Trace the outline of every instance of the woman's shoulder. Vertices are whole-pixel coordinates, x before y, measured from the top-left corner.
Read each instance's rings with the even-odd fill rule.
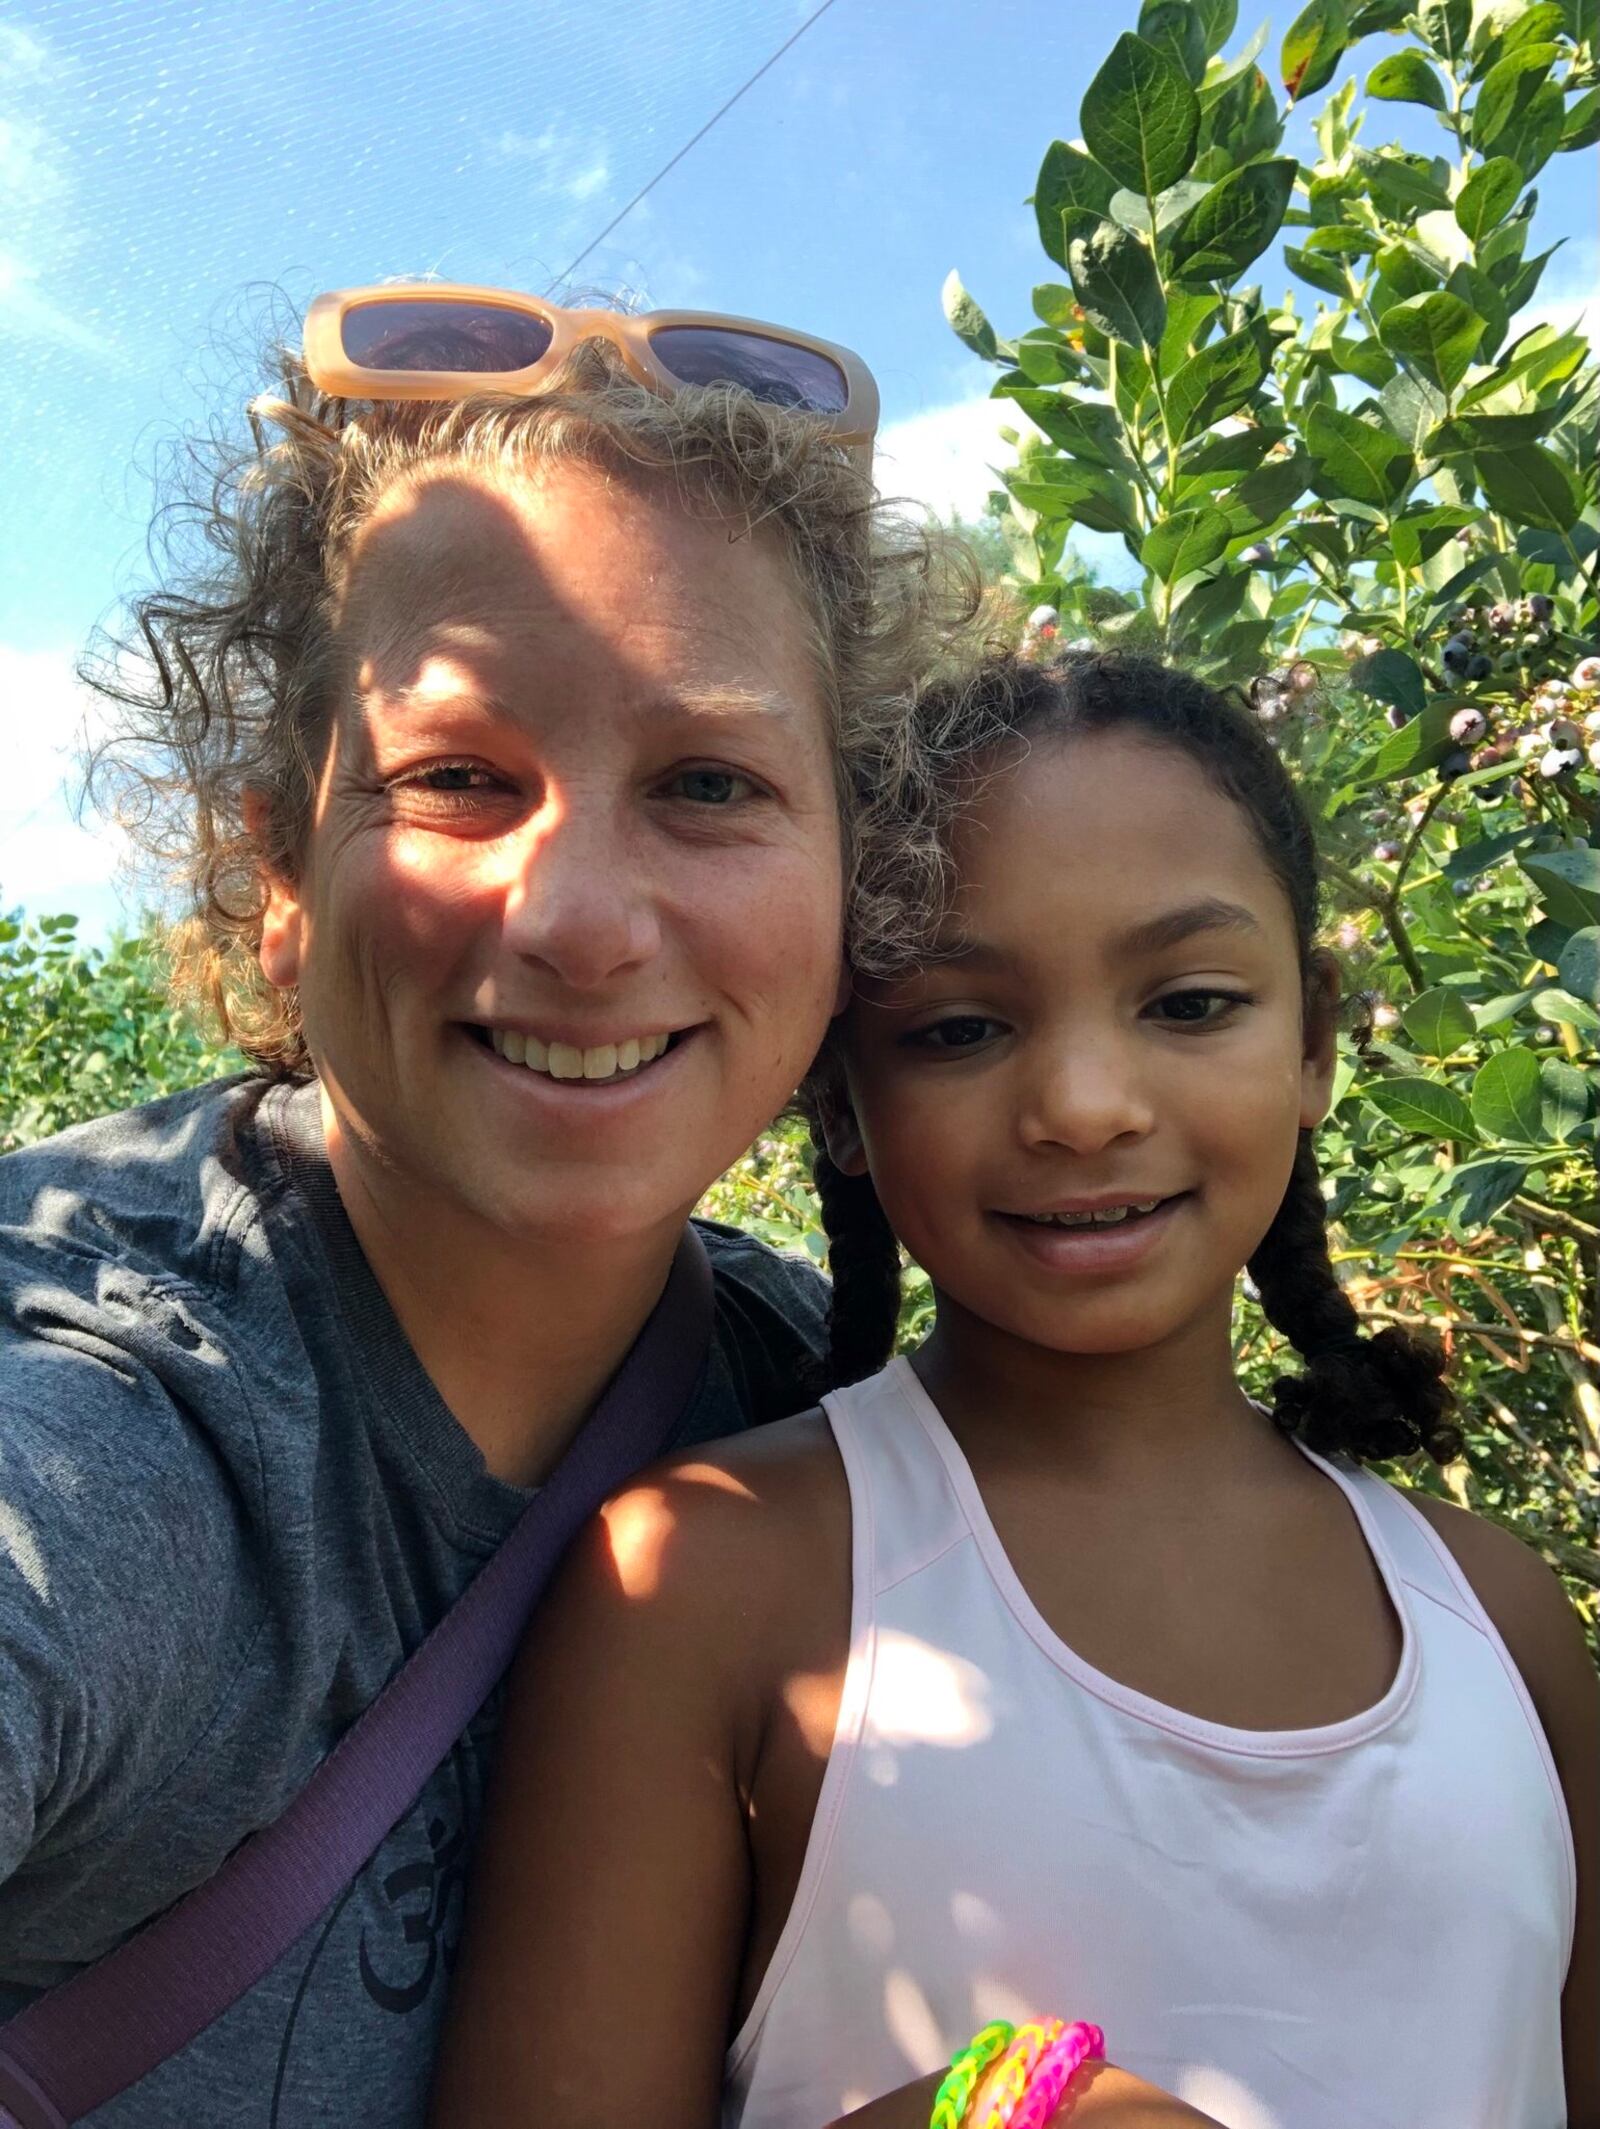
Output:
[[[778,1250],[741,1229],[719,1222],[697,1219],[695,1225],[705,1245],[715,1280],[718,1343],[731,1371],[739,1409],[748,1425],[784,1418],[805,1400],[802,1388],[827,1348],[831,1288],[819,1271],[799,1252]]]

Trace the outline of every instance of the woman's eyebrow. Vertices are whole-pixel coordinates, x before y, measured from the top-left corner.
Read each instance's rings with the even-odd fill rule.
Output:
[[[1254,914],[1243,905],[1215,897],[1205,897],[1166,912],[1135,925],[1111,942],[1111,950],[1118,955],[1150,954],[1182,943],[1196,934],[1209,931],[1238,931],[1260,935],[1262,928]]]

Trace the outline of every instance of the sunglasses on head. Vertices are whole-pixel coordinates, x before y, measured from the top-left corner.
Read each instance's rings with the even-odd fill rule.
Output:
[[[304,359],[312,383],[331,395],[372,400],[449,400],[488,390],[532,394],[584,338],[608,340],[638,381],[668,396],[681,386],[732,385],[764,402],[816,417],[844,444],[865,445],[876,431],[879,407],[876,383],[860,358],[849,350],[785,327],[715,313],[665,310],[629,315],[598,309],[567,309],[541,298],[503,291],[432,283],[361,288],[318,295],[304,321]]]

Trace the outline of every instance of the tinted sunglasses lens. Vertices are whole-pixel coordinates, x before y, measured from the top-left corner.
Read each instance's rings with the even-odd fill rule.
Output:
[[[361,302],[344,314],[341,331],[344,354],[350,362],[371,369],[397,371],[449,371],[491,374],[514,372],[529,367],[547,353],[552,337],[551,325],[540,317],[500,306],[450,301]]]
[[[665,326],[651,333],[650,346],[664,367],[683,384],[732,384],[771,404],[819,413],[842,413],[850,400],[847,377],[835,362],[818,352],[761,335],[713,326]]]

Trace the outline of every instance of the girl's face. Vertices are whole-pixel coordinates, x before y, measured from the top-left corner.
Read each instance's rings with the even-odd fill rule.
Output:
[[[959,894],[947,937],[959,950],[912,979],[872,986],[846,1017],[844,1051],[851,1110],[839,1133],[840,1166],[870,1169],[891,1224],[947,1303],[1022,1340],[1057,1351],[1102,1354],[1148,1348],[1228,1309],[1236,1277],[1269,1226],[1287,1186],[1299,1131],[1325,1114],[1332,1069],[1331,1000],[1303,1027],[1303,984],[1290,909],[1243,813],[1179,750],[1113,732],[1069,738],[1039,737],[994,779],[956,835]]]
[[[390,495],[361,535],[339,624],[351,688],[320,770],[315,819],[297,879],[273,881],[262,958],[272,981],[298,986],[309,1044],[345,1143],[424,1228],[433,1211],[471,1216],[518,1240],[613,1241],[676,1223],[790,1095],[823,1036],[839,992],[842,871],[830,725],[799,594],[778,544],[577,466],[530,475],[451,472]]]

